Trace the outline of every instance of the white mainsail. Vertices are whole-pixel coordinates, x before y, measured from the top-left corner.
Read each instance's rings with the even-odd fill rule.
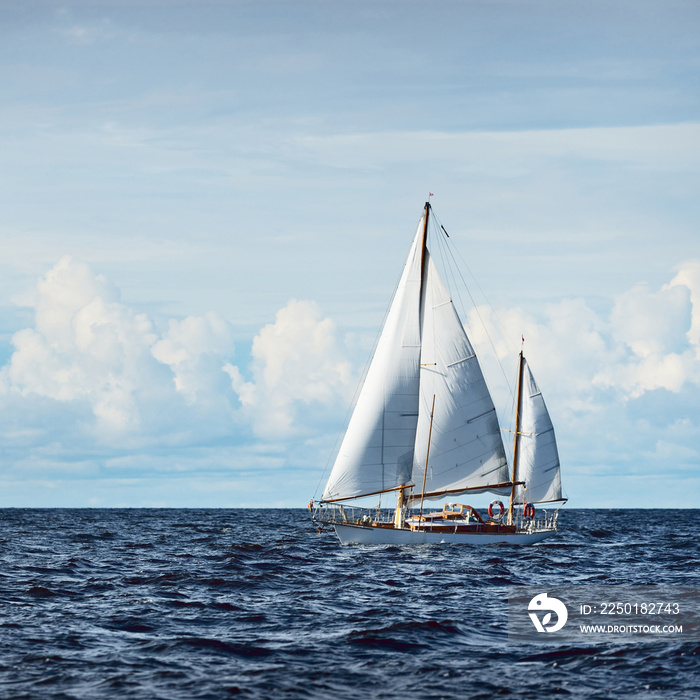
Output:
[[[439,498],[446,493],[497,491],[509,482],[508,467],[495,408],[475,353],[455,309],[450,295],[428,253],[423,305],[420,403],[413,471],[414,499],[419,497],[423,482],[429,431],[431,440],[428,472],[425,478],[425,498]],[[430,419],[433,395],[435,402],[431,432]]]
[[[382,492],[409,482],[411,477],[418,411],[420,346],[420,304],[424,225],[423,220],[419,226],[356,406],[322,497],[323,501],[338,500]]]
[[[517,481],[525,482],[524,486],[516,486],[515,503],[538,503],[563,500],[561,483],[560,464],[553,426],[545,402],[526,360],[522,358],[523,381],[520,424],[517,461]]]

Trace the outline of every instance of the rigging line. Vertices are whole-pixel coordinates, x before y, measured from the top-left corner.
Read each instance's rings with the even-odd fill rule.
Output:
[[[466,269],[467,269],[475,284],[498,323],[501,332],[510,352],[514,354],[518,352],[517,348],[513,345],[509,335],[503,322],[497,312],[491,304],[486,294],[479,284],[477,279],[456,247],[454,247],[456,254],[459,258]],[[465,286],[467,286],[465,281]]]
[[[486,334],[512,399],[513,399],[513,388],[497,353],[494,342],[490,334],[469,286],[461,271],[460,265],[458,265],[457,256],[461,262],[462,266],[466,268],[484,300],[498,322],[501,332],[510,346],[508,336],[505,332],[505,327],[464,259],[453,244],[449,244],[443,236],[437,235],[437,239],[441,253],[445,256],[449,255],[450,263],[446,257],[442,258],[450,272],[451,276],[455,279],[455,270],[461,281],[461,285],[455,285],[462,308],[467,309],[463,302],[459,291],[461,286],[465,288],[470,299],[473,307]],[[444,229],[437,216],[434,215],[435,223]]]
[[[453,241],[448,241],[438,230],[438,235],[432,239],[438,243],[436,252],[439,256],[442,267],[449,275],[449,280],[452,284],[451,288],[455,290],[462,310],[466,313],[467,306],[462,299],[461,288],[466,289],[481,324],[486,334],[510,395],[510,402],[511,406],[510,417],[507,424],[513,425],[513,408],[515,400],[513,388],[515,384],[509,379],[495,349],[493,340],[479,311],[470,289],[461,271],[461,267],[457,262],[455,253],[456,247]],[[501,332],[505,335],[503,325],[464,259],[459,255],[462,265],[468,269],[470,274],[486,303],[493,312],[501,327]],[[507,407],[501,404],[497,411],[499,418],[499,423],[506,425]],[[506,440],[503,444],[507,460],[512,463],[512,447]],[[435,231],[439,225],[444,232],[444,228],[437,217],[435,217]],[[461,282],[456,278],[455,269],[459,275]]]
[[[505,325],[500,318],[495,310],[490,303],[487,296],[479,284],[478,280],[455,245],[451,244],[450,251],[454,250],[456,254],[459,258],[462,264],[468,271],[474,283],[484,299],[486,303],[493,312],[496,319],[500,325],[500,329],[508,346],[510,351],[515,354],[518,352],[510,340],[510,336],[506,332]],[[450,237],[446,230],[437,217],[433,212],[436,221],[440,226],[449,239]],[[465,281],[464,285],[468,288],[468,286]]]
[[[446,234],[446,230],[436,217],[434,225],[434,229],[436,233],[435,239],[437,242],[436,258],[439,255],[441,267],[449,277],[448,282],[448,289],[452,295],[452,289],[456,292],[459,302],[460,309],[466,313],[466,306],[463,301],[461,295],[461,287],[467,285],[460,285],[455,272],[455,268],[453,256],[448,256],[448,249],[451,245],[441,233],[440,229]]]

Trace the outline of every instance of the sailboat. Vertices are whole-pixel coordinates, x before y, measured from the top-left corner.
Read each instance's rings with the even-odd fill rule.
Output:
[[[553,427],[543,397],[521,350],[519,359],[512,468],[508,464],[496,411],[476,354],[427,246],[432,207],[427,201],[359,396],[321,498],[308,504],[319,529],[332,525],[342,544],[497,543],[534,544],[557,533],[558,512],[536,511],[535,504],[563,503],[559,459]],[[496,495],[485,514],[467,504],[450,502],[454,497],[488,493]],[[374,508],[355,507],[358,500],[378,496],[381,502]],[[396,495],[396,507],[382,509],[381,498]],[[445,501],[441,510],[428,510],[428,501]]]

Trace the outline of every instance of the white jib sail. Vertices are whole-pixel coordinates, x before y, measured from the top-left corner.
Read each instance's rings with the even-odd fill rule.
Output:
[[[526,362],[524,359],[520,431],[517,468],[517,481],[525,481],[525,487],[517,486],[515,501],[519,503],[535,503],[561,500],[562,496],[560,464],[553,426],[542,395]]]
[[[414,499],[422,489],[433,395],[435,403],[428,469],[425,485],[425,493],[473,489],[490,490],[489,485],[511,481],[496,412],[477,358],[455,309],[448,291],[441,279],[433,262],[429,260],[425,284],[422,335],[420,403],[413,471]]]
[[[421,221],[358,400],[321,500],[344,499],[383,491],[410,482],[418,409],[420,341],[420,294],[423,221]]]

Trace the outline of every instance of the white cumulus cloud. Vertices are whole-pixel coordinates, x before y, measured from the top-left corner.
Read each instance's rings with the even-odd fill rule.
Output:
[[[33,293],[27,296],[24,303],[34,308],[35,326],[17,331],[12,338],[14,350],[8,364],[0,372],[0,389],[6,397],[19,395],[27,401],[39,397],[64,404],[68,412],[88,407],[93,417],[92,427],[103,437],[113,437],[129,433],[147,434],[157,426],[147,424],[154,419],[162,429],[165,414],[177,415],[178,402],[193,403],[217,378],[224,385],[223,365],[234,349],[228,324],[214,314],[170,322],[167,333],[160,337],[151,319],[120,302],[118,292],[103,276],[95,274],[88,266],[65,256],[39,281]],[[157,410],[161,403],[169,411]]]
[[[489,307],[478,307],[467,318],[471,336],[484,357],[489,350],[487,336],[491,338],[499,357],[503,360],[513,353],[513,342],[508,345],[502,338],[519,339],[521,335],[525,337],[525,352],[543,385],[551,384],[555,395],[566,396],[566,407],[577,406],[600,410],[604,405],[596,395],[598,390],[611,390],[622,401],[640,397],[646,392],[662,389],[677,393],[689,386],[700,385],[700,262],[690,261],[679,266],[678,272],[669,283],[656,290],[645,284],[638,284],[617,296],[607,317],[592,309],[584,299],[565,299],[555,304],[547,304],[538,316],[513,307],[497,313]]]
[[[685,262],[679,266],[677,275],[670,282],[670,287],[683,286],[689,290],[692,307],[691,316],[691,326],[687,333],[688,341],[694,346],[697,355],[700,360],[700,259]]]
[[[13,337],[14,352],[9,363],[1,372],[5,391],[17,392],[26,397],[33,395],[50,398],[60,402],[88,402],[100,427],[115,431],[131,430],[140,423],[137,393],[144,380],[149,376],[153,361],[149,349],[156,339],[152,323],[145,315],[134,312],[118,301],[118,293],[102,276],[93,274],[88,267],[65,256],[39,281],[31,303],[35,311],[35,327],[18,331]]]
[[[679,266],[679,273],[668,283],[656,291],[643,284],[639,284],[616,298],[610,317],[610,329],[615,357],[609,357],[594,378],[595,384],[620,390],[628,398],[636,398],[648,391],[663,389],[677,393],[689,385],[700,385],[700,266],[697,261],[689,261]]]
[[[167,334],[152,346],[152,354],[158,361],[171,367],[175,387],[190,402],[206,397],[208,392],[212,391],[223,377],[221,359],[231,352],[233,346],[231,326],[216,314],[209,312],[203,317],[189,317],[183,320],[170,320]]]
[[[252,381],[245,381],[239,368],[229,364],[226,368],[236,392],[257,433],[267,437],[285,437],[299,430],[300,411],[337,405],[339,399],[346,400],[348,390],[351,386],[351,367],[337,338],[334,322],[327,318],[322,318],[320,310],[314,302],[292,300],[277,313],[275,323],[265,326],[254,339],[252,350]]]

